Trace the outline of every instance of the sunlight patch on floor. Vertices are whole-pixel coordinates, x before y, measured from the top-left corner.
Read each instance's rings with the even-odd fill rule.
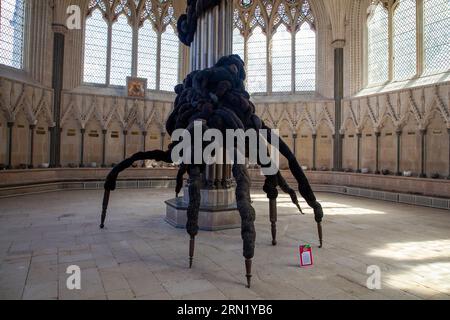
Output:
[[[406,242],[390,243],[382,248],[373,250],[368,253],[368,255],[387,258],[397,260],[403,260],[408,261],[412,260],[416,261],[440,258],[445,258],[450,259],[450,239],[443,239],[441,240],[413,242]]]

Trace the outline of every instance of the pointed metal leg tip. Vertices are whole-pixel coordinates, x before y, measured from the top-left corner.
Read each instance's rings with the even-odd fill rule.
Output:
[[[276,240],[272,240],[272,245],[275,246],[277,245],[277,241]]]
[[[189,261],[189,269],[191,269],[193,264],[193,258],[190,258]]]
[[[253,276],[249,275],[248,275],[246,276],[247,280],[247,286],[245,287],[250,288],[251,288],[251,277]]]
[[[252,260],[250,259],[246,259],[245,262],[246,272],[247,284],[247,288],[250,288],[251,286],[251,282],[252,274],[251,270],[252,266]]]
[[[104,224],[101,224],[100,227],[100,229],[104,229]]]

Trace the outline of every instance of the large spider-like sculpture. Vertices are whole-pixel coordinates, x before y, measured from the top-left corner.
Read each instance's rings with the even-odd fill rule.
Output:
[[[176,97],[173,110],[166,123],[166,129],[170,136],[177,129],[188,130],[193,137],[194,122],[201,121],[203,130],[211,128],[217,129],[224,133],[228,129],[241,130],[253,129],[260,133],[264,129],[270,133],[271,129],[255,114],[255,107],[244,87],[245,74],[244,63],[238,55],[230,55],[220,59],[214,67],[199,71],[195,71],[188,75],[182,84],[175,87]],[[239,164],[235,162],[232,166],[232,171],[236,184],[236,197],[237,207],[242,221],[241,230],[248,288],[251,281],[251,262],[254,255],[255,241],[255,211],[251,204],[250,189],[250,181],[246,165]],[[181,163],[176,180],[176,191],[177,197],[183,186],[183,176],[187,172],[189,176],[188,184],[189,202],[187,210],[187,221],[186,228],[190,237],[189,264],[192,268],[195,239],[198,233],[198,220],[200,204],[200,190],[202,186],[201,174],[205,172],[206,164],[189,164]],[[117,178],[119,173],[132,165],[135,161],[152,160],[174,163],[171,150],[180,142],[172,142],[167,151],[157,150],[136,153],[113,168],[106,178],[101,223],[103,229],[110,191],[115,190]],[[283,140],[279,139],[279,151],[288,161],[290,170],[298,183],[299,192],[313,210],[318,227],[320,246],[322,246],[322,232],[321,223],[323,216],[322,208],[317,200],[303,171],[292,152]],[[276,200],[278,196],[277,186],[290,195],[292,201],[302,213],[296,193],[288,184],[279,171],[275,174],[266,176],[263,189],[270,201],[269,206],[272,236],[272,244],[276,246]],[[270,134],[266,142],[271,143]]]

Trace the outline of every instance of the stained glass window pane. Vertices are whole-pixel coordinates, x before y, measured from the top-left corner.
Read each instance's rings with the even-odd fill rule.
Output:
[[[165,32],[161,35],[161,61],[160,90],[169,91],[173,91],[178,82],[179,52],[179,41],[177,36],[172,26],[168,25]]]
[[[425,73],[428,74],[436,73],[446,71],[450,69],[450,0],[424,0],[424,42],[425,64]]]
[[[262,32],[261,28],[258,27],[253,30],[253,33],[248,40],[248,65],[247,69],[248,74],[247,81],[248,91],[252,93],[257,92],[267,92],[266,79],[266,50],[267,52],[266,43],[266,35]]]
[[[416,75],[416,67],[417,63],[416,54],[416,0],[401,0],[398,5],[395,11],[394,16],[394,78],[397,80],[403,80],[411,78]]]
[[[296,35],[296,62],[295,87],[296,91],[314,91],[316,86],[316,36],[315,32],[308,23],[304,23]]]
[[[388,40],[388,13],[380,2],[376,7],[372,16],[368,23],[368,84],[375,84],[384,82],[388,80],[389,63]]]
[[[128,22],[128,20],[126,16],[122,14],[112,26],[111,60],[110,81],[111,85],[125,86],[127,76],[131,76],[132,58],[132,29]]]
[[[107,40],[108,28],[107,24],[103,18],[103,15],[100,10],[95,10],[90,17],[87,18],[86,22],[85,37],[84,60],[84,82],[89,83],[106,84],[107,44]]]
[[[148,89],[156,89],[156,77],[157,55],[157,35],[152,26],[151,22],[147,20],[144,24],[139,31],[138,46],[138,77],[144,78],[148,78]]]
[[[234,54],[238,54],[241,58],[243,60],[245,60],[244,53],[244,38],[241,34],[239,30],[236,27],[233,32],[233,52]]]
[[[24,29],[25,10],[24,9],[25,5],[24,0],[1,0],[0,7],[0,64],[2,64],[19,69],[23,68]]]
[[[292,90],[292,78],[291,80],[292,72],[292,35],[282,23],[278,28],[272,39],[272,91],[277,92],[284,92]]]

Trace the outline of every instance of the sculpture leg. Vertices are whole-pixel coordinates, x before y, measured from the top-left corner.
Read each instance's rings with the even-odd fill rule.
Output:
[[[247,283],[247,287],[250,288],[252,275],[251,271],[252,259],[254,255],[255,242],[256,234],[254,225],[255,217],[255,211],[251,204],[250,193],[250,181],[246,167],[243,165],[233,164],[233,175],[236,181],[236,197],[237,205],[241,218],[241,234],[243,241],[243,254],[246,260],[245,261]]]
[[[277,199],[278,195],[277,184],[277,175],[269,175],[271,176],[266,176],[265,183],[263,187],[264,192],[266,193],[269,200],[269,216],[271,224],[272,244],[274,247],[277,243],[276,238],[276,233],[277,211]]]
[[[275,246],[277,243],[276,236],[277,230],[276,226],[277,218],[277,199],[275,198],[271,199],[269,199],[269,211],[271,226],[272,241],[272,245]]]
[[[195,237],[198,233],[199,228],[198,225],[198,219],[200,204],[201,197],[200,190],[201,186],[200,167],[192,165],[194,166],[189,166],[188,172],[189,174],[189,184],[188,188],[189,194],[189,204],[187,210],[187,220],[186,229],[190,237],[189,260],[189,267],[192,267],[194,253],[195,241]]]
[[[128,168],[136,161],[143,160],[151,160],[164,161],[170,163],[171,159],[170,151],[154,150],[153,151],[141,152],[136,153],[131,157],[123,161],[114,167],[110,172],[107,177],[105,181],[104,188],[105,189],[102,206],[101,221],[100,228],[103,229],[106,217],[110,194],[110,190],[111,191],[116,189],[116,184],[119,173]]]

